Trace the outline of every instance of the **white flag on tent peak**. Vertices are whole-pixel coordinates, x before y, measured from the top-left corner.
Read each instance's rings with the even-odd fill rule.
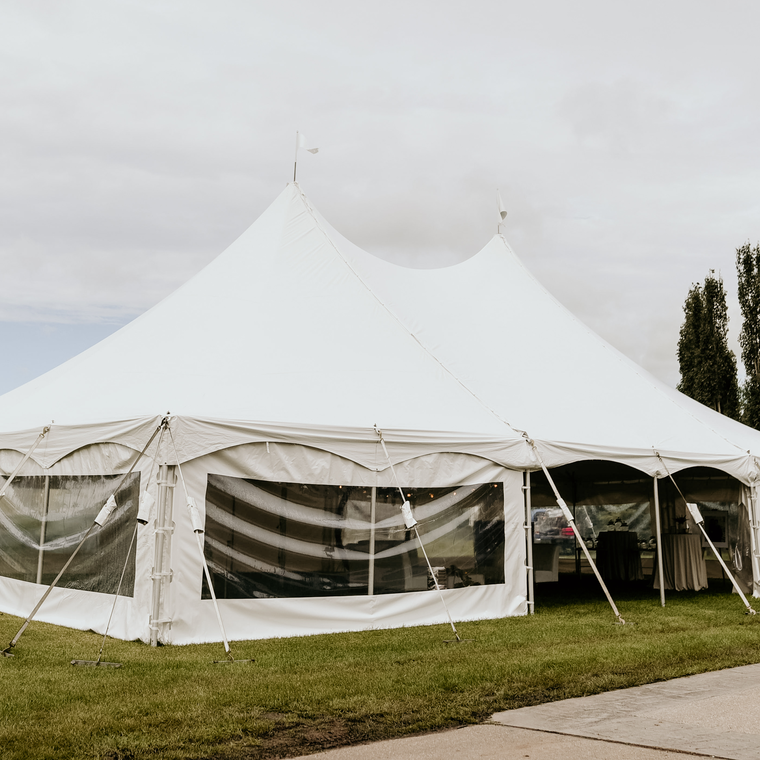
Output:
[[[507,212],[504,206],[500,193],[497,188],[497,194],[499,210],[500,221],[504,221],[507,216]]]
[[[319,147],[313,147],[311,148],[307,147],[307,138],[303,133],[297,132],[297,148],[304,148],[308,152],[314,154],[319,151]]]

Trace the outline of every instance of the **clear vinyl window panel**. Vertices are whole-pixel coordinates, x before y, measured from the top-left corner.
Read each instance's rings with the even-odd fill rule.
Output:
[[[218,598],[255,598],[360,595],[423,591],[433,587],[433,580],[414,530],[406,529],[401,512],[401,495],[397,489],[347,486],[328,486],[272,482],[209,474],[206,499],[205,554]],[[504,583],[504,493],[500,482],[450,488],[408,489],[404,491],[417,520],[419,533],[439,584],[446,588]],[[201,591],[203,599],[211,597],[204,578]]]
[[[36,476],[15,478],[0,503],[0,575],[20,580],[50,585],[82,539],[122,475],[88,476]],[[105,526],[94,529],[59,582],[59,586],[115,594],[127,557],[138,511],[140,475],[134,472],[116,494],[117,508],[111,515]],[[131,597],[134,592],[135,564],[135,549],[133,545],[120,593]]]

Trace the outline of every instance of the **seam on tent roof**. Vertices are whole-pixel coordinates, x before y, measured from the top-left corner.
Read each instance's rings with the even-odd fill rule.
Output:
[[[613,360],[627,368],[660,397],[665,399],[669,404],[688,416],[730,445],[745,453],[745,449],[725,436],[706,421],[698,417],[688,409],[681,405],[671,396],[663,391],[661,387],[652,381],[652,375],[635,362],[606,341],[567,308],[550,292],[541,283],[528,269],[522,261],[512,250],[503,233],[497,234],[507,250],[512,254],[528,277],[547,295],[560,310],[566,314],[601,347]]]
[[[380,304],[383,309],[417,344],[429,358],[433,360],[442,370],[497,420],[521,436],[527,435],[526,431],[519,429],[503,418],[482,399],[455,374],[433,353],[422,343],[419,339],[379,297],[368,285],[345,257],[321,225],[318,217],[298,183],[293,182],[307,210],[312,217],[318,229],[339,257],[376,302]]]

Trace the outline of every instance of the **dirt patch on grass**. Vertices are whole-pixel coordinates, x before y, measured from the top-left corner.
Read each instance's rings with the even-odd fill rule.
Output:
[[[257,746],[241,746],[237,743],[228,745],[221,753],[210,756],[209,760],[275,760],[283,758],[291,758],[369,740],[363,731],[352,731],[349,725],[342,719],[329,719],[312,724],[276,722],[274,728],[260,737]]]
[[[276,721],[273,729],[258,737],[257,746],[243,746],[239,743],[232,743],[216,754],[209,756],[208,760],[282,760],[336,748],[392,738],[399,735],[399,731],[393,731],[387,724],[324,717],[322,720],[290,722],[281,719]]]

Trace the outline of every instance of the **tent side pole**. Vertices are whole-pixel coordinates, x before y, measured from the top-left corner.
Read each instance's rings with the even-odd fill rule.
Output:
[[[582,572],[580,555],[581,557],[581,553],[579,550],[578,539],[574,534],[574,546],[573,546],[575,558],[575,569],[576,575],[580,576]],[[572,511],[575,519],[577,512],[577,506],[574,502]]]
[[[661,521],[659,495],[658,483],[659,471],[657,471],[653,480],[653,488],[655,512],[656,553],[657,557],[658,572],[660,584],[660,594],[661,606],[665,608],[665,582],[663,568],[663,555]]]
[[[374,595],[374,582],[375,560],[375,534],[376,512],[376,499],[377,487],[372,485],[371,494],[370,529],[369,548],[369,560],[368,595]]]
[[[531,498],[530,471],[524,471],[524,484],[523,488],[525,508],[525,523],[526,549],[527,589],[527,602],[529,614],[534,614],[535,603],[534,596],[534,580],[532,528],[532,509]]]
[[[46,474],[43,495],[43,513],[40,528],[40,532],[36,584],[42,584],[42,576],[45,538],[47,517],[49,508],[49,496],[50,476]]]

